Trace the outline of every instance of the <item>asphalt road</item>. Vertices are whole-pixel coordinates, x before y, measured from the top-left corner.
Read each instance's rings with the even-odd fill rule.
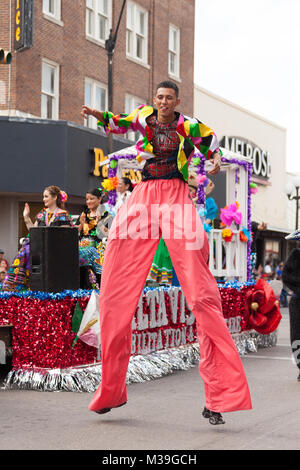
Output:
[[[204,400],[204,388],[196,366],[188,371],[177,372],[164,378],[140,384],[132,384],[128,386],[128,405],[101,416],[87,410],[92,395],[87,393],[52,392],[41,392],[0,389],[0,450],[21,450],[128,450],[133,449],[150,450],[275,450],[300,449],[300,382],[297,382],[298,370],[292,360],[289,342],[289,319],[285,309],[279,329],[278,346],[260,350],[256,353],[250,353],[242,359],[248,379],[253,403],[253,410],[224,414],[226,425],[212,426],[201,416]]]

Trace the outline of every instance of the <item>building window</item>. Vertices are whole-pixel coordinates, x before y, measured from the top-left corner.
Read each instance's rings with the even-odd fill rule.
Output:
[[[109,31],[111,27],[112,21],[112,0],[86,0],[86,36],[95,40],[103,45],[104,45],[106,40],[109,36]]]
[[[61,19],[61,0],[43,0],[43,13],[60,21]]]
[[[0,81],[0,105],[5,105],[6,103],[6,85],[5,81],[1,80]]]
[[[92,79],[86,78],[85,81],[85,92],[84,90],[85,97],[84,101],[86,105],[90,107],[99,111],[105,111],[107,107],[107,87],[104,85]],[[84,125],[90,128],[97,129],[97,121],[94,117],[90,116],[84,120]]]
[[[59,65],[49,61],[42,61],[42,78],[41,101],[41,117],[49,119],[58,119],[59,117],[58,108],[59,110]]]
[[[148,12],[141,7],[137,4],[133,2],[129,1],[127,4],[127,18],[126,41],[126,50],[127,56],[134,59],[147,64],[148,60]]]
[[[179,78],[180,74],[180,29],[173,25],[169,25],[169,62],[168,60],[169,68],[169,75],[174,77]]]
[[[145,104],[145,100],[129,94],[125,94],[125,114],[129,114],[135,109],[142,104]],[[140,137],[139,132],[130,131],[126,133],[125,137],[131,141],[135,141]]]

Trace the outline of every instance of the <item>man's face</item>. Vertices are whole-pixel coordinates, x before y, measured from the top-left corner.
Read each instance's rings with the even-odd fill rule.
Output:
[[[180,103],[180,99],[178,99],[176,95],[175,90],[168,88],[159,88],[157,91],[153,101],[158,111],[159,115],[165,118],[173,117],[176,106]]]
[[[6,273],[6,271],[2,270],[0,272],[0,283],[4,281]]]

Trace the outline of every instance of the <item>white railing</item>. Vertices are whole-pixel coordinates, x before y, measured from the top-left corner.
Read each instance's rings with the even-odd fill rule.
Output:
[[[212,229],[208,236],[210,252],[209,261],[209,268],[214,277],[221,278],[225,278],[226,281],[232,281],[236,279],[241,282],[245,282],[247,279],[247,243],[240,241],[238,230],[232,230],[234,234],[231,241],[226,243],[222,237],[222,230],[218,229]]]

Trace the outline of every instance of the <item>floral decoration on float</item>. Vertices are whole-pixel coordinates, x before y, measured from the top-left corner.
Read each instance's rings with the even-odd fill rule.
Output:
[[[237,201],[235,203],[227,205],[223,208],[221,208],[220,214],[221,222],[226,226],[231,226],[234,221],[236,225],[240,225],[242,220],[242,213],[238,211],[239,205]]]
[[[267,281],[263,279],[259,279],[252,290],[246,293],[245,313],[244,320],[246,323],[248,328],[252,328],[261,334],[268,334],[276,330],[282,318],[279,306],[279,302],[276,298],[273,289]]]
[[[230,228],[228,226],[227,228],[223,228],[222,231],[222,237],[226,243],[231,242],[232,239],[234,234]]]
[[[243,243],[248,243],[251,238],[251,235],[249,231],[246,227],[243,227],[241,231],[239,233],[240,241],[245,242]]]

